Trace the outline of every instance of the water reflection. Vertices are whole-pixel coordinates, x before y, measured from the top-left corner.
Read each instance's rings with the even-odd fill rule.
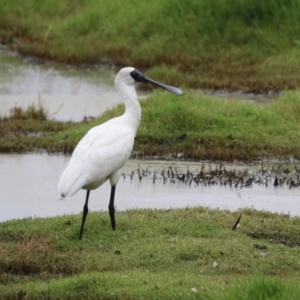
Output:
[[[189,206],[204,206],[215,208],[235,210],[239,208],[252,206],[258,209],[264,209],[269,211],[289,213],[293,215],[300,215],[299,189],[290,189],[286,187],[279,188],[260,186],[239,189],[222,186],[202,186],[178,184],[165,184],[160,180],[156,180],[154,185],[152,176],[145,178],[140,182],[137,175],[131,179],[129,175],[133,170],[137,170],[138,167],[158,172],[171,165],[179,170],[201,171],[202,163],[180,162],[148,161],[130,160],[124,170],[125,178],[121,178],[117,186],[115,203],[118,211],[133,208],[179,208]],[[17,218],[32,217],[46,217],[81,212],[84,203],[85,191],[80,191],[70,199],[66,201],[57,200],[57,188],[58,180],[70,157],[29,154],[26,155],[0,155],[0,166],[1,170],[0,177],[0,221]],[[90,208],[95,211],[107,210],[109,200],[110,188],[109,182],[90,194]],[[226,168],[233,168],[242,170],[249,167],[236,164],[226,166]]]

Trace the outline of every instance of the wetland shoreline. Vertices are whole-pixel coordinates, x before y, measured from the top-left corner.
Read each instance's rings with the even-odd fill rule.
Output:
[[[184,90],[184,94],[179,100],[158,90],[148,94],[147,101],[142,100],[142,121],[136,139],[132,158],[154,158],[196,160],[209,160],[228,161],[241,160],[248,162],[264,158],[269,159],[275,157],[287,161],[300,158],[299,125],[299,92],[268,93],[267,98],[262,99],[261,94],[239,92],[215,91],[195,91]],[[2,97],[3,101],[14,103],[29,99],[39,98],[36,104],[22,105],[14,104],[8,114],[0,116],[0,153],[24,153],[45,151],[49,153],[71,153],[79,140],[91,128],[123,113],[124,109],[112,84],[114,75],[112,70],[103,69],[85,70],[73,68],[54,68],[26,62],[17,57],[13,58],[2,53],[2,64],[11,77],[0,86],[0,94],[10,91],[11,95]],[[23,79],[22,74],[31,74],[25,81],[26,85],[18,86]],[[85,108],[92,109],[93,116],[85,115]],[[65,121],[73,115],[77,122]],[[32,75],[40,84],[30,82]],[[58,121],[53,118],[57,112]],[[146,98],[143,93],[141,99]],[[16,71],[15,81],[13,75]]]
[[[299,36],[300,1],[290,1],[232,0],[217,1],[211,0],[194,1],[164,0],[145,1],[117,0],[56,1],[48,0],[12,0],[0,2],[0,43],[22,55],[65,64],[98,64],[103,62],[111,66],[133,65],[154,79],[183,88],[186,94],[179,100],[158,91],[142,102],[143,116],[136,140],[133,156],[191,160],[257,161],[263,157],[270,162],[275,156],[293,163],[300,159],[300,101]],[[298,204],[299,172],[296,167],[288,174],[284,165],[278,174],[278,164],[269,183],[268,170],[261,168],[257,185],[252,179],[244,181],[228,171],[229,177],[223,182],[225,170],[220,167],[212,169],[218,177],[204,176],[200,168],[186,184],[180,181],[191,177],[190,173],[177,174],[175,184],[164,183],[166,175],[145,176],[140,182],[138,177],[147,168],[139,168],[131,182],[129,170],[119,187],[121,196],[124,190],[131,192],[124,204],[124,210],[117,212],[117,230],[112,232],[107,212],[97,212],[108,205],[104,198],[105,188],[95,191],[96,212],[89,213],[83,241],[77,239],[82,214],[71,214],[68,209],[63,216],[12,220],[0,223],[0,299],[173,299],[247,299],[251,300],[272,298],[287,300],[299,300],[299,272],[300,218],[289,213],[275,213],[243,207],[237,211],[205,208],[204,195],[212,202],[217,200],[227,192],[234,191],[223,202],[232,204],[235,200],[234,210],[256,200],[264,207],[270,208],[275,202],[292,212]],[[90,128],[124,112],[122,104],[107,111],[101,116],[75,123],[52,120],[45,107],[30,105],[26,107],[15,106],[9,114],[0,118],[0,153],[25,153],[39,151],[49,153],[71,153],[77,143]],[[6,176],[10,171],[2,172],[1,188],[3,205],[15,205],[11,212],[30,210],[31,216],[39,206],[50,212],[50,207],[70,206],[75,213],[82,210],[83,195],[78,194],[78,211],[75,198],[59,205],[56,200],[57,179],[62,170],[65,157],[61,155],[59,164],[51,163],[55,156],[47,155],[38,163],[38,157],[33,164],[26,155],[17,161],[11,179]],[[178,204],[185,200],[196,205],[192,208],[126,209],[127,199],[134,199],[132,206],[146,194],[142,188],[132,196],[133,184],[146,186],[146,180],[150,180],[151,193],[158,189],[165,201],[178,195]],[[220,99],[215,95],[189,93],[186,88],[252,92],[254,97],[259,91],[283,91],[276,100],[264,106],[240,101],[240,95],[235,99]],[[285,191],[294,199],[294,203],[287,204]],[[242,217],[236,230],[231,230],[242,212]],[[9,154],[1,163],[2,171],[9,160]],[[167,187],[173,189],[169,198],[165,192]],[[28,182],[17,178],[23,172]],[[187,191],[196,191],[194,197],[187,195]],[[258,187],[258,193],[248,197]],[[218,185],[213,185],[213,178],[217,179]]]
[[[174,3],[170,0],[156,1],[147,4],[143,3],[133,3],[129,1],[118,1],[112,4],[107,0],[100,2],[92,0],[72,4],[66,0],[54,5],[48,0],[41,3],[34,0],[20,8],[19,0],[13,0],[8,3],[0,4],[0,43],[6,47],[23,55],[64,63],[103,64],[122,67],[130,65],[147,72],[148,76],[175,86],[184,83],[185,87],[218,90],[222,89],[247,91],[292,90],[299,87],[299,49],[298,45],[299,35],[298,25],[300,6],[297,1],[284,2],[277,0],[268,6],[257,0],[253,1],[248,0],[242,4],[238,1],[224,1],[221,6],[217,1],[204,1],[189,3]],[[274,24],[280,24],[280,28],[274,28]]]

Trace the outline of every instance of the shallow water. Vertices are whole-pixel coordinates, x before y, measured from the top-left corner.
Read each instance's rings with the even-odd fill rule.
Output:
[[[257,209],[263,209],[274,212],[290,213],[292,216],[300,214],[299,188],[293,189],[286,187],[273,188],[275,187],[254,186],[250,188],[233,188],[222,186],[202,186],[165,183],[158,179],[153,185],[153,171],[159,172],[170,166],[176,167],[178,171],[186,172],[187,168],[191,171],[199,171],[204,163],[158,161],[130,160],[124,168],[125,178],[121,177],[116,189],[115,205],[118,211],[134,208],[164,208],[162,209],[202,206],[214,208],[227,209],[234,211],[244,207],[253,207]],[[0,222],[12,219],[35,217],[47,217],[75,213],[81,213],[85,197],[85,191],[81,190],[70,199],[66,201],[58,200],[57,186],[59,178],[70,157],[32,154],[26,155],[0,155]],[[103,186],[91,192],[89,206],[92,211],[107,210],[110,193],[110,186],[107,181]],[[129,174],[138,168],[151,170],[152,175],[146,177],[140,182],[137,175],[131,180]],[[225,167],[242,170],[250,167],[238,164],[232,164]],[[250,166],[254,169],[259,166]],[[204,165],[209,167],[208,163]]]
[[[11,109],[16,106],[26,108],[30,105],[40,103],[47,111],[50,118],[62,121],[81,121],[85,117],[98,117],[106,110],[115,106],[121,102],[121,101],[114,87],[114,77],[118,70],[104,66],[76,67],[64,64],[60,65],[43,62],[21,57],[14,53],[4,51],[0,49],[0,116],[8,115]],[[245,94],[239,91],[231,93],[224,91],[220,91],[198,90],[193,92],[212,94],[221,98],[231,98],[259,104],[265,104],[272,103],[278,94],[271,93],[263,94]],[[147,94],[139,92],[139,99],[144,98]]]
[[[9,115],[10,109],[17,105],[26,108],[30,105],[41,103],[53,119],[65,121],[69,120],[80,121],[85,117],[96,117],[102,114],[106,110],[122,102],[114,88],[113,82],[116,71],[112,68],[108,68],[101,66],[90,68],[87,67],[75,68],[68,65],[55,65],[47,63],[38,63],[31,60],[22,58],[12,53],[8,53],[0,50],[0,115]]]

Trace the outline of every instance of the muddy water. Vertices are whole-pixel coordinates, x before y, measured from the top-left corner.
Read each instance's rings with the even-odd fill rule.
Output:
[[[189,186],[180,183],[176,184],[167,183],[163,184],[162,180],[156,180],[153,185],[153,171],[159,172],[170,165],[185,172],[188,167],[190,171],[199,171],[204,163],[153,161],[146,161],[130,160],[124,169],[125,178],[121,178],[116,190],[115,204],[118,211],[134,208],[179,208],[189,206],[204,206],[215,208],[235,210],[245,207],[253,207],[257,209],[263,209],[274,212],[282,212],[300,216],[299,188],[295,189],[255,186],[251,188],[233,188],[221,186],[206,187],[193,185]],[[32,155],[0,155],[0,221],[18,218],[39,217],[46,217],[81,212],[84,203],[85,191],[81,190],[69,200],[65,201],[58,200],[57,185],[60,176],[70,157],[30,154]],[[107,210],[110,192],[110,183],[106,183],[98,189],[90,193],[90,209],[94,211]],[[151,174],[140,181],[137,176],[130,178],[130,173],[138,168],[151,170]],[[241,165],[228,165],[227,168],[244,169],[249,167]]]

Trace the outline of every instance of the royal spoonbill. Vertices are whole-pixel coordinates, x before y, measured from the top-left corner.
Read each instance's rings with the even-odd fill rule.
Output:
[[[86,218],[88,211],[88,203],[90,191],[99,187],[109,179],[111,186],[111,192],[109,206],[108,205],[112,229],[116,229],[114,201],[116,186],[121,175],[123,167],[130,157],[133,147],[134,141],[141,117],[141,108],[138,99],[135,87],[135,82],[141,82],[150,84],[161,87],[179,96],[183,93],[181,89],[164,84],[147,77],[135,68],[127,67],[120,70],[115,79],[115,86],[125,105],[125,113],[121,116],[112,119],[104,123],[89,130],[87,134],[82,138],[76,147],[68,164],[61,176],[58,186],[59,195],[61,199],[67,199],[81,189],[87,190],[85,202],[83,209],[82,223],[80,230],[79,239],[81,239]]]

